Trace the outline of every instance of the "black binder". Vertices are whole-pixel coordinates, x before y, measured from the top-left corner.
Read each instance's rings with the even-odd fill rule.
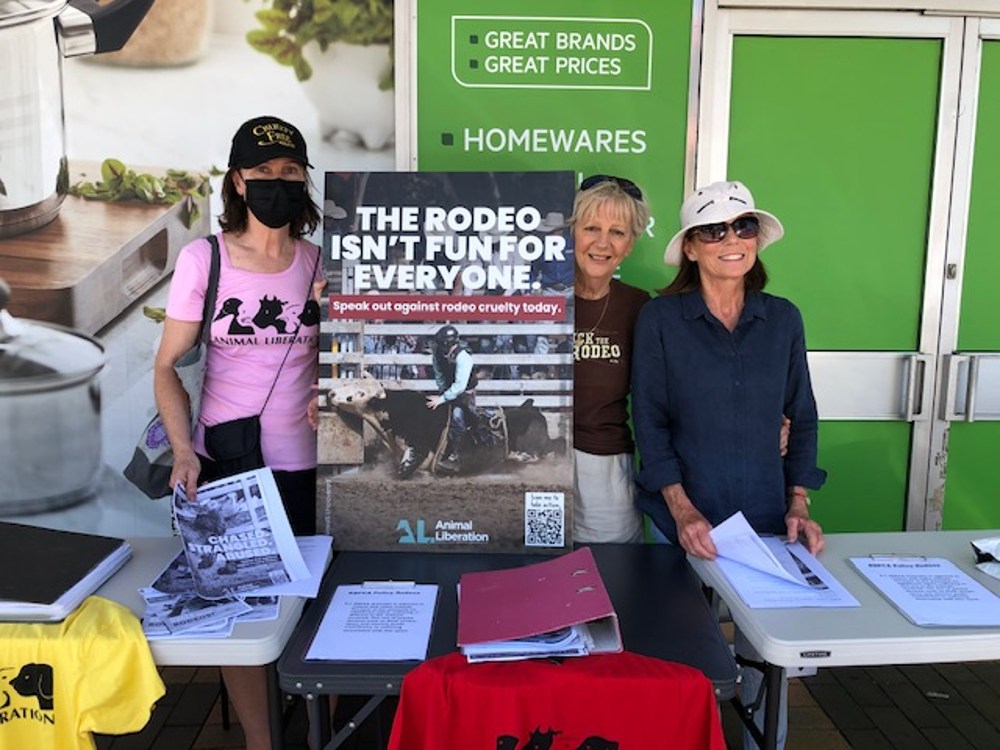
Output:
[[[31,621],[54,622],[64,619],[88,596],[94,592],[131,557],[131,546],[123,539],[83,533],[58,530],[0,521],[0,621]]]

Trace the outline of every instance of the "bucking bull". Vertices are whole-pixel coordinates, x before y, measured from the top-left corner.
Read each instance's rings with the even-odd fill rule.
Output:
[[[388,389],[377,379],[364,372],[363,376],[328,392],[329,405],[341,411],[359,416],[370,426],[393,454],[397,462],[396,475],[401,479],[408,478],[432,455],[430,470],[435,474],[445,474],[436,467],[446,444],[450,420],[448,408],[427,409],[427,393],[409,389]],[[565,450],[563,441],[550,438],[544,413],[528,398],[520,406],[506,407],[478,408],[476,423],[467,432],[459,449],[462,456],[461,474],[476,473],[510,460],[522,463],[537,461],[550,453]]]

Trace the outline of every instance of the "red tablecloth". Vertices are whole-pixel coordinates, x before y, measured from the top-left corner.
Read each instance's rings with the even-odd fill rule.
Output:
[[[666,750],[724,750],[725,744],[712,684],[698,669],[626,652],[566,659],[559,663],[543,659],[469,664],[459,652],[428,660],[409,673],[404,680],[389,743],[390,750],[438,750],[464,748],[490,750]]]

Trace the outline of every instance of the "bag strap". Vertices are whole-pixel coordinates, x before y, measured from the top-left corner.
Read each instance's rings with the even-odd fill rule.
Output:
[[[211,234],[207,238],[212,250],[211,256],[210,269],[205,295],[199,340],[207,346],[210,339],[212,318],[214,314],[217,295],[221,264],[220,249],[218,239],[215,234]]]
[[[292,334],[291,339],[276,373],[264,402],[257,416],[259,416],[263,413],[276,386],[277,381],[290,353],[292,347],[302,326],[301,315],[298,324]],[[304,306],[307,305],[312,295],[312,290],[315,279],[320,257],[320,252],[317,252],[317,257],[311,273],[304,303]]]

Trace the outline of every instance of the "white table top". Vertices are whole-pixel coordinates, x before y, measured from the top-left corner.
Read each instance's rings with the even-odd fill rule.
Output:
[[[231,636],[224,638],[188,638],[173,640],[151,640],[150,646],[155,662],[162,666],[241,665],[265,665],[277,660],[299,619],[305,600],[300,597],[282,596],[279,617],[272,621],[238,623]],[[145,608],[144,601],[138,592],[139,587],[149,585],[174,557],[180,549],[180,539],[173,537],[156,538],[133,538],[128,540],[133,548],[132,558],[95,593],[122,604],[141,617]]]
[[[733,620],[767,662],[784,667],[810,666],[820,667],[952,662],[1000,659],[1000,628],[923,628],[913,624],[886,599],[848,562],[848,558],[882,553],[947,558],[994,593],[1000,596],[1000,581],[977,570],[970,542],[975,539],[1000,536],[1000,530],[832,534],[826,536],[826,547],[818,559],[861,603],[861,607],[841,608],[749,609],[733,589],[716,563],[688,557],[695,571],[705,584],[715,589],[730,609]]]

